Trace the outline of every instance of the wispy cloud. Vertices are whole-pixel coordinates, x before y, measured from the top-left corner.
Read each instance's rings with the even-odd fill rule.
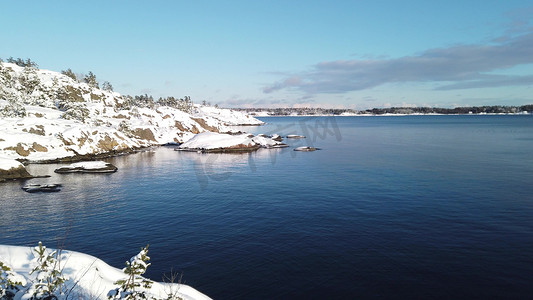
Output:
[[[505,15],[509,21],[507,25],[507,31],[506,29],[507,34],[511,34],[519,33],[527,31],[531,31],[533,29],[532,20],[531,16],[533,15],[533,7],[522,7],[519,9],[515,9],[504,13],[504,17]]]
[[[500,70],[507,69],[520,65],[533,63],[533,29],[524,34],[504,36],[485,44],[457,45],[445,48],[439,48],[427,50],[417,55],[386,59],[345,60],[324,62],[314,65],[310,71],[294,74],[263,88],[263,92],[268,93],[285,89],[300,90],[308,94],[329,93],[341,93],[366,89],[389,83],[418,82],[438,82],[443,83],[435,89],[442,90],[477,88],[500,86],[527,85],[533,84],[533,75],[499,75],[494,73]]]
[[[468,80],[451,84],[441,86],[434,88],[437,90],[454,90],[459,89],[482,88],[509,86],[533,85],[533,75],[514,76],[494,75],[490,75],[488,76],[480,76],[480,79],[472,80]]]

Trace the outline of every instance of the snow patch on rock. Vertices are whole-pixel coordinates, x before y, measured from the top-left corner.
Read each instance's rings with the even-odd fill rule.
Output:
[[[235,135],[225,134],[210,132],[205,132],[196,135],[192,138],[186,142],[179,146],[179,149],[188,149],[195,150],[204,149],[209,150],[227,148],[235,148],[240,146],[253,147],[259,145],[251,139],[247,134],[241,134]]]
[[[11,159],[8,159],[0,157],[0,170],[9,171],[7,170],[16,169],[22,167],[24,166],[19,162],[15,160]]]

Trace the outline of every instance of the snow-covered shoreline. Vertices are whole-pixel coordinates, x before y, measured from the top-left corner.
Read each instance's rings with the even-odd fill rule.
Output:
[[[147,97],[137,99],[81,82],[58,72],[27,67],[21,67],[14,64],[0,62],[0,127],[2,131],[0,138],[0,158],[27,163],[71,162],[98,159],[125,153],[130,153],[154,146],[183,143],[202,132],[233,132],[232,126],[243,125],[262,125],[263,122],[252,117],[243,112],[194,104],[188,98],[158,103],[159,102]]]
[[[62,250],[58,256],[61,260],[60,269],[63,275],[69,279],[65,283],[66,291],[70,299],[108,299],[108,293],[118,286],[114,283],[126,276],[122,270],[111,266],[99,259],[90,255],[74,251]],[[36,274],[30,274],[36,263],[35,258],[35,254],[31,247],[4,245],[0,245],[0,261],[5,263],[16,273],[20,276],[24,277],[28,287],[37,280]],[[154,282],[151,288],[147,290],[149,295],[158,299],[167,299],[167,296],[174,293],[183,299],[191,300],[196,299],[201,300],[210,298],[193,288],[187,285],[176,283],[168,283]],[[67,294],[57,295],[59,299],[67,299]],[[47,249],[51,253],[54,249]]]

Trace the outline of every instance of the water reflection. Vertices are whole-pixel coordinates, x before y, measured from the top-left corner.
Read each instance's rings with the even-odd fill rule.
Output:
[[[48,237],[47,240],[57,240],[64,236],[71,228],[79,225],[78,219],[81,214],[87,216],[104,214],[108,210],[120,209],[121,203],[114,200],[118,199],[113,191],[119,183],[121,175],[113,176],[115,174],[57,174],[53,172],[61,164],[50,164],[48,165],[30,165],[27,169],[31,174],[50,175],[50,178],[38,178],[25,181],[10,182],[2,184],[2,193],[0,197],[0,226],[3,230],[2,237],[9,241],[0,241],[11,244],[33,244],[44,237]],[[56,184],[62,184],[61,192],[52,193],[26,193],[20,188],[27,184]]]
[[[178,194],[194,194],[207,188],[210,182],[218,182],[230,179],[233,175],[245,172],[256,172],[258,167],[268,164],[275,164],[279,155],[288,149],[262,149],[252,153],[230,154],[201,154],[194,152],[173,151],[173,147],[160,147],[138,153],[110,158],[103,160],[118,166],[118,172],[110,174],[57,174],[53,171],[64,164],[31,164],[27,168],[31,174],[50,175],[50,178],[38,178],[25,181],[14,181],[1,184],[0,205],[0,227],[2,231],[0,243],[27,245],[32,245],[43,239],[54,243],[63,238],[67,232],[71,231],[78,235],[83,235],[97,239],[99,233],[108,231],[127,232],[126,223],[131,222],[120,212],[127,212],[127,216],[136,212],[147,213],[146,207],[158,199],[173,198]],[[62,191],[55,193],[26,193],[20,188],[27,184],[62,184]],[[95,222],[88,227],[87,222]]]
[[[276,163],[277,157],[283,151],[287,149],[259,149],[258,151],[250,153],[209,153],[201,154],[193,152],[181,152],[181,155],[193,163],[195,174],[201,189],[205,189],[208,185],[210,181],[221,181],[228,180],[234,173],[251,172],[257,172],[258,164],[264,164],[265,162]]]

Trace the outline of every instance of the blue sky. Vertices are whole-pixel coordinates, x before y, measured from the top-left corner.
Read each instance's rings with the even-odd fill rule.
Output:
[[[0,57],[28,57],[37,62],[41,68],[59,71],[69,68],[78,73],[93,72],[100,81],[110,81],[118,92],[131,95],[148,93],[156,97],[189,95],[196,102],[206,101],[226,107],[269,107],[306,106],[343,107],[360,109],[394,106],[432,106],[447,107],[477,105],[519,105],[533,103],[533,2],[513,0],[457,1],[285,1],[4,1],[0,13]]]

